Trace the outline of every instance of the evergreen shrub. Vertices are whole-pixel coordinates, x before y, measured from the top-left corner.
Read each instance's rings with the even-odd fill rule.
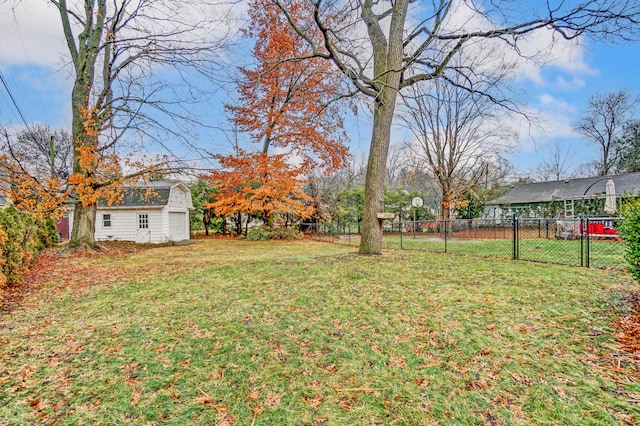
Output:
[[[23,277],[30,265],[34,263],[39,252],[45,248],[53,245],[56,240],[55,225],[51,219],[41,220],[27,214],[21,213],[12,205],[0,211],[0,255],[0,284],[0,289],[4,286],[20,284]]]
[[[630,271],[636,280],[640,282],[640,198],[634,198],[623,203],[621,207],[620,213],[623,218],[622,223],[617,226],[618,230],[625,244],[625,256],[630,265]]]

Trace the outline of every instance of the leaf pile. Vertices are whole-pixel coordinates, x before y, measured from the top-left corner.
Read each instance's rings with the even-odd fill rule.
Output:
[[[622,350],[634,354],[640,354],[640,292],[631,293],[631,309],[629,314],[624,315],[617,321],[613,324],[616,330],[615,336]]]
[[[74,284],[85,287],[89,282],[93,285],[116,280],[124,276],[112,270],[109,274],[98,273],[93,266],[88,266],[81,260],[89,258],[112,258],[134,254],[148,249],[153,246],[122,242],[105,242],[98,251],[76,250],[68,250],[63,247],[48,249],[40,253],[35,264],[31,266],[25,275],[20,285],[11,286],[0,292],[0,315],[6,314],[24,303],[27,295],[41,289],[45,285],[56,281],[62,283],[64,287]]]

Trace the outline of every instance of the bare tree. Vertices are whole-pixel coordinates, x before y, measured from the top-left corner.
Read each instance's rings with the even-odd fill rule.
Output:
[[[1,151],[14,162],[12,163],[22,169],[14,172],[28,173],[41,181],[48,178],[57,178],[65,181],[70,176],[72,159],[72,145],[70,133],[64,129],[53,129],[47,125],[39,123],[35,123],[15,135],[11,135],[5,130],[5,136],[1,142]]]
[[[551,151],[549,151],[535,167],[535,173],[537,178],[542,181],[556,180],[557,181],[571,177],[572,164],[570,159],[571,157],[569,151],[563,149],[560,143],[556,140],[553,145]]]
[[[460,196],[472,185],[477,185],[479,180],[487,174],[494,157],[507,149],[506,142],[511,142],[516,136],[508,128],[499,115],[501,108],[489,98],[467,90],[443,80],[434,80],[429,88],[418,85],[412,87],[406,100],[407,113],[403,115],[401,120],[411,131],[415,139],[413,147],[416,157],[423,161],[423,165],[437,182],[441,197],[441,219],[448,220],[456,200]],[[477,85],[488,94],[490,89]]]
[[[595,144],[599,148],[600,157],[596,165],[597,172],[601,177],[610,174],[614,167],[619,153],[616,149],[616,142],[623,134],[626,124],[632,117],[635,107],[638,103],[638,99],[632,99],[628,91],[621,90],[616,92],[595,94],[589,99],[587,108],[576,126],[576,131],[582,135],[591,143]]]
[[[10,134],[7,129],[0,129],[0,184],[3,194],[11,198],[15,206],[36,216],[45,217],[57,216],[62,214],[60,206],[68,190],[68,179],[70,175],[73,154],[70,133],[62,129],[52,129],[46,125],[38,123],[34,123],[15,134]]]
[[[399,188],[406,184],[409,177],[409,174],[411,159],[407,156],[411,154],[406,148],[406,147],[399,144],[395,144],[390,147],[386,169],[386,175],[385,182],[388,187],[393,188]]]
[[[124,179],[144,175],[168,164],[128,164],[118,155],[125,154],[119,147],[125,142],[130,143],[137,138],[141,141],[154,141],[167,150],[166,134],[174,140],[189,141],[188,123],[192,116],[188,105],[196,100],[191,79],[207,77],[216,64],[215,55],[226,33],[213,33],[227,27],[221,22],[214,22],[212,5],[208,2],[183,0],[90,0],[69,3],[65,0],[49,0],[58,10],[73,72],[73,88],[71,92],[73,157],[71,181],[77,198],[70,244],[95,247],[94,234],[97,199],[107,191],[122,185]],[[175,79],[171,85],[166,82],[169,75]]]

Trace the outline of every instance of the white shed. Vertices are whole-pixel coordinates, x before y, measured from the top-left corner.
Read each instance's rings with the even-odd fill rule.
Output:
[[[116,240],[129,241],[140,243],[163,243],[174,241],[188,240],[190,236],[189,219],[189,210],[193,209],[191,193],[187,186],[182,183],[175,183],[164,181],[156,181],[140,187],[129,187],[124,189],[123,199],[120,203],[109,206],[104,200],[99,200],[96,217],[95,234],[96,241]]]

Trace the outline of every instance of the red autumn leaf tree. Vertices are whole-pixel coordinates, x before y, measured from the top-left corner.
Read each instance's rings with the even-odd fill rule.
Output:
[[[302,189],[305,180],[300,178],[314,171],[329,172],[346,167],[349,155],[346,145],[340,98],[341,77],[326,60],[316,59],[302,62],[286,60],[307,55],[304,40],[290,27],[275,5],[255,0],[250,3],[249,13],[251,23],[245,34],[255,40],[253,53],[256,63],[254,67],[240,69],[245,79],[239,86],[240,104],[226,106],[232,115],[232,120],[241,131],[249,133],[253,142],[262,144],[261,153],[249,153],[238,149],[234,155],[216,157],[225,170],[211,174],[209,180],[218,188],[217,201],[211,205],[218,215],[227,216],[240,212],[248,214],[261,213],[266,223],[271,226],[277,213],[289,213],[304,218],[310,217],[314,209],[306,204],[309,199]],[[292,16],[300,23],[309,18],[307,4],[298,0],[291,0]],[[277,155],[270,154],[270,148],[276,149]]]
[[[339,101],[342,76],[333,69],[329,62],[319,58],[306,61],[288,61],[287,58],[298,58],[310,54],[304,41],[289,25],[275,5],[255,0],[250,3],[249,13],[251,23],[245,34],[255,40],[253,53],[256,63],[253,69],[243,68],[244,81],[239,85],[240,105],[228,105],[227,109],[232,113],[232,120],[240,130],[249,133],[253,141],[262,144],[262,152],[266,154],[273,148],[293,159],[304,174],[318,168],[324,171],[333,171],[347,166],[348,150],[344,143],[346,138],[343,128],[342,108],[345,104]],[[299,0],[291,0],[292,16],[299,22],[310,19],[306,3]]]

